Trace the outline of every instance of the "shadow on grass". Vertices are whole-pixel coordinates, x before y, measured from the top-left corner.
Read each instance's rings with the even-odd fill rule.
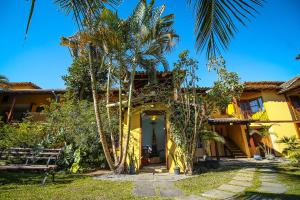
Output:
[[[246,199],[250,200],[259,199],[273,199],[290,200],[296,200],[300,199],[300,195],[294,194],[272,194],[268,193],[252,192],[245,192],[245,193],[237,198],[238,199]]]
[[[44,177],[44,173],[36,173],[16,172],[1,172],[0,175],[0,186],[9,185],[7,184],[27,185],[41,185],[42,180]],[[77,175],[67,174],[63,172],[61,172],[55,174],[55,179],[53,183],[52,181],[52,177],[53,176],[49,175],[45,185],[51,185],[56,184],[54,185],[61,184],[67,184],[72,182],[77,179],[81,179],[86,177],[82,175]]]

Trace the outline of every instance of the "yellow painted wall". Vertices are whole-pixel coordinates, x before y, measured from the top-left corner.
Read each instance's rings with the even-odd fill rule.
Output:
[[[169,171],[169,172],[173,173],[173,170],[175,166],[175,163],[170,154],[177,155],[177,161],[182,172],[183,172],[185,168],[184,163],[184,158],[179,148],[177,148],[175,143],[172,140],[170,136],[170,124],[169,120],[170,114],[167,107],[162,104],[156,103],[154,104],[144,104],[144,105],[133,108],[132,119],[131,129],[131,133],[129,147],[129,154],[133,154],[135,159],[135,166],[136,170],[139,170],[141,166],[140,167],[141,161],[141,138],[142,134],[141,123],[141,114],[145,111],[152,111],[150,110],[157,111],[165,111],[166,113],[166,128],[167,140],[166,144],[167,148],[166,150],[167,158],[167,164]],[[125,137],[127,129],[127,123],[126,125],[127,119],[127,112],[125,112],[124,137]],[[127,155],[127,163],[129,163],[129,158]],[[154,105],[154,107],[152,106],[150,105]],[[134,149],[134,154],[133,152]]]
[[[248,157],[252,157],[251,156],[248,144],[247,143],[246,130],[246,126],[244,125],[229,125],[225,127],[228,129],[227,130],[227,134],[230,139],[245,153]]]
[[[273,144],[274,150],[280,153],[282,152],[284,146],[280,144],[276,143],[276,141],[284,136],[288,136],[289,137],[295,135],[297,136],[297,131],[293,122],[292,123],[293,118],[288,105],[284,96],[283,95],[279,95],[274,91],[263,91],[262,94],[263,99],[265,108],[269,119],[273,125],[270,129],[270,131],[275,133],[277,135],[272,135],[271,138]],[[272,123],[272,121],[291,121],[289,122],[280,122]]]

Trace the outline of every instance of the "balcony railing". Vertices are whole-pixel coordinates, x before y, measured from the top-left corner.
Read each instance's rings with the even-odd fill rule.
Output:
[[[265,121],[263,120],[268,120],[268,117],[266,111],[259,111],[255,113],[252,113],[254,112],[247,110],[249,111],[241,110],[241,113],[244,119],[251,119],[260,120]]]

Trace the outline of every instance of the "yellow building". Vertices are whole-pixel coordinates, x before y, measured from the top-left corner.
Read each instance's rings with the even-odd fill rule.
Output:
[[[240,100],[236,101],[229,105],[226,113],[217,117],[208,119],[212,129],[225,138],[226,144],[211,142],[205,149],[200,139],[197,146],[196,159],[201,159],[205,155],[213,157],[220,157],[249,158],[255,154],[259,154],[263,155],[263,151],[257,147],[265,144],[271,149],[271,153],[277,156],[281,156],[282,146],[276,142],[280,137],[297,135],[299,138],[299,127],[298,114],[300,102],[298,97],[290,96],[287,99],[287,92],[292,90],[286,90],[286,83],[277,81],[264,81],[260,82],[245,82],[245,87]],[[132,134],[129,147],[130,158],[134,160],[136,169],[140,169],[153,163],[160,163],[164,165],[166,169],[172,172],[175,165],[174,161],[172,157],[178,149],[170,136],[170,132],[169,111],[167,106],[155,101],[149,100],[134,106],[132,117],[131,134]],[[275,133],[263,138],[258,133],[263,127],[268,127],[270,133]],[[136,79],[140,81],[138,85],[143,87],[139,84],[147,79],[142,74],[138,74]],[[154,157],[149,156],[146,152],[155,150]],[[289,95],[299,94],[299,88]],[[182,171],[184,167],[183,162],[178,161]],[[127,130],[126,123],[124,132]]]
[[[59,99],[59,95],[64,93],[66,90],[48,89],[42,89],[38,86],[30,82],[12,82],[8,84],[0,84],[0,117],[3,121],[7,122],[14,121],[21,121],[25,116],[28,112],[32,113],[34,118],[37,120],[41,117],[39,114],[43,109],[43,105],[49,104],[49,99]]]
[[[280,156],[282,151],[282,146],[275,141],[280,137],[297,135],[299,138],[300,110],[300,76],[286,82],[272,82],[268,81],[256,82],[245,82],[245,87],[240,99],[234,101],[228,107],[227,112],[217,117],[208,119],[212,129],[225,138],[226,143],[222,144],[214,142],[204,146],[200,138],[197,145],[196,156],[196,160],[201,159],[205,155],[213,157],[217,157],[251,158],[255,153],[264,153],[258,150],[258,146],[265,144],[270,147],[275,155]],[[175,165],[172,155],[179,151],[171,137],[170,132],[169,108],[155,99],[155,94],[150,94],[151,98],[133,101],[133,105],[131,131],[131,135],[129,145],[129,151],[128,162],[134,162],[137,171],[153,164],[157,164],[172,172]],[[64,90],[44,90],[31,83],[12,83],[10,89],[0,90],[0,113],[7,121],[19,118],[19,113],[30,112],[40,112],[42,104],[47,104],[47,99],[52,98],[58,98],[58,94],[64,93]],[[135,91],[140,93],[148,82],[149,77],[144,73],[138,72],[135,77]],[[162,72],[157,74],[158,82],[171,85],[172,72]],[[266,126],[269,126],[269,132],[276,133],[264,138],[263,138],[256,133]],[[127,129],[126,118],[126,107],[124,113],[124,131],[126,134]],[[182,171],[184,167],[179,157],[179,164]],[[203,92],[208,88],[199,88]]]

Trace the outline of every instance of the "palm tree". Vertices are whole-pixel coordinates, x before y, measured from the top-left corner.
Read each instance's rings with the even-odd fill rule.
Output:
[[[8,81],[7,77],[6,77],[2,75],[0,75],[0,84],[7,84],[8,82]]]
[[[251,0],[249,1],[239,0],[187,0],[187,3],[193,7],[196,20],[195,23],[194,28],[196,36],[196,46],[197,50],[201,52],[204,50],[206,51],[207,58],[212,58],[218,56],[217,54],[220,54],[222,49],[228,49],[231,40],[235,35],[238,31],[237,24],[239,23],[245,26],[246,25],[246,21],[250,21],[250,17],[253,17],[257,12],[257,7],[263,6],[264,0]]]
[[[80,32],[69,38],[63,38],[61,42],[73,49],[73,55],[78,55],[78,51],[82,53],[87,52],[89,56],[90,66],[90,72],[92,87],[95,111],[97,125],[100,138],[105,154],[108,163],[111,169],[115,169],[108,147],[105,133],[103,129],[99,112],[98,105],[97,94],[95,84],[96,81],[94,75],[95,59],[99,59],[101,64],[100,69],[104,66],[109,66],[108,71],[111,71],[112,58],[120,63],[125,62],[132,65],[124,65],[129,67],[126,71],[130,72],[130,83],[128,88],[127,123],[127,132],[120,157],[120,161],[116,171],[123,172],[128,151],[128,145],[130,136],[132,105],[132,97],[135,72],[137,68],[144,69],[150,73],[156,71],[155,67],[160,63],[167,68],[167,63],[164,57],[164,53],[170,50],[173,45],[173,40],[178,37],[172,28],[174,15],[169,15],[162,17],[164,6],[153,8],[154,0],[148,5],[145,0],[141,0],[130,17],[124,21],[120,21],[111,11],[104,11],[100,17],[101,19],[96,22],[93,26],[88,25],[85,32]],[[110,82],[108,82],[107,89],[107,95],[109,95]],[[122,71],[124,66],[120,65],[118,71]],[[109,59],[109,65],[103,64]],[[108,76],[110,78],[111,74],[109,72]],[[120,135],[122,132],[120,125]],[[122,106],[121,100],[119,105]]]
[[[172,48],[174,39],[178,38],[172,26],[173,24],[174,15],[172,14],[162,17],[165,8],[165,4],[159,7],[154,7],[154,0],[147,4],[146,0],[140,0],[132,14],[127,21],[127,25],[130,31],[128,32],[127,41],[130,50],[128,56],[131,60],[130,75],[130,79],[128,95],[127,114],[127,133],[124,142],[122,156],[120,163],[117,170],[119,172],[123,172],[128,151],[128,147],[131,130],[132,108],[132,97],[135,74],[137,68],[146,70],[149,73],[155,73],[158,64],[162,64],[165,69],[169,66],[164,56],[164,54]]]

